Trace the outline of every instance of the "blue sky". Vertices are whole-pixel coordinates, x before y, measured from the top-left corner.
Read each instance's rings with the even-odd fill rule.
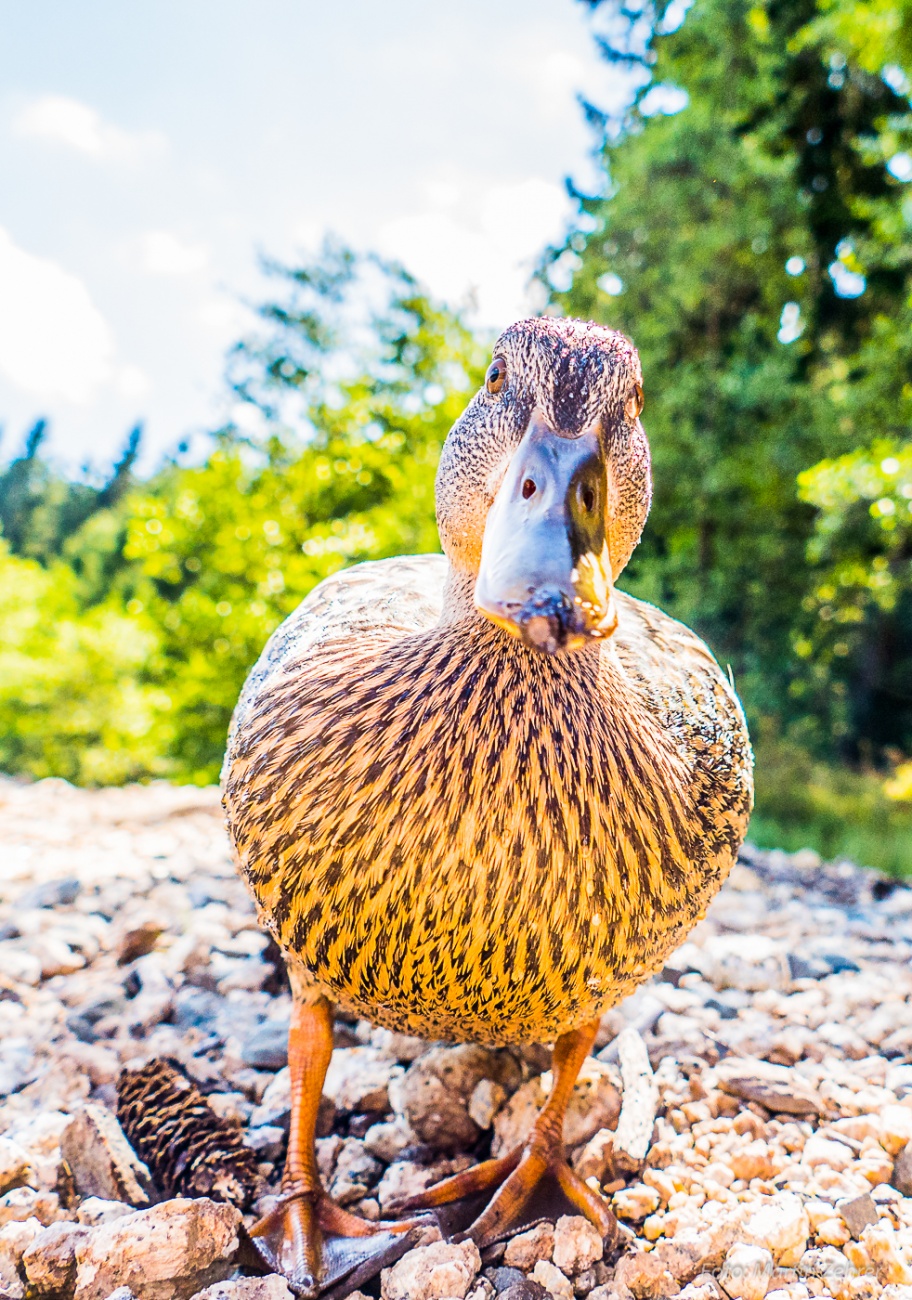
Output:
[[[344,5],[302,0],[0,0],[0,422],[5,426],[0,459],[13,455],[34,416],[51,418],[54,453],[70,464],[108,461],[137,417],[146,420],[150,458],[229,414],[222,376],[224,352],[250,322],[243,303],[262,296],[258,253],[284,258],[317,245],[326,230],[400,258],[435,291],[457,303],[473,293],[478,324],[499,328],[529,308],[525,282],[537,251],[560,234],[571,214],[563,177],[591,184],[590,137],[575,99],[579,91],[610,108],[626,95],[616,73],[596,57],[585,6],[570,0],[463,0],[450,6],[419,0],[351,0]]]

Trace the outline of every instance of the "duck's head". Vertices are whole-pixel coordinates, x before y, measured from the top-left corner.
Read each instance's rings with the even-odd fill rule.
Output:
[[[536,650],[550,654],[582,647],[592,639],[610,637],[618,623],[612,587],[639,540],[651,499],[649,447],[639,419],[642,406],[642,375],[637,351],[624,335],[592,323],[547,317],[517,322],[498,338],[484,383],[446,439],[437,476],[437,516],[442,545],[454,570],[474,581],[474,604],[483,615]]]

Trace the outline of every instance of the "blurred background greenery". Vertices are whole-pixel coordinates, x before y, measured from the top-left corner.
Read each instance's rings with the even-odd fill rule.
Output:
[[[696,0],[676,27],[668,5],[586,0],[608,18],[599,42],[604,60],[638,72],[640,88],[621,121],[586,103],[605,181],[600,194],[576,194],[579,216],[564,246],[543,250],[538,274],[550,311],[595,319],[630,333],[642,353],[656,489],[650,524],[621,584],[694,626],[731,668],[748,713],[758,759],[754,842],[850,856],[896,873],[912,869],[912,0]],[[400,268],[329,242],[310,264],[271,267],[276,292],[260,311],[260,332],[232,350],[226,382],[259,414],[260,436],[219,429],[202,464],[178,450],[147,478],[134,474],[141,430],[132,431],[118,464],[101,480],[62,475],[43,454],[44,425],[35,424],[23,453],[0,474],[0,770],[91,784],[157,778],[200,783],[216,780],[230,713],[245,675],[272,629],[323,576],[364,559],[439,548],[432,514],[434,466],[447,431],[480,380],[491,346]]]

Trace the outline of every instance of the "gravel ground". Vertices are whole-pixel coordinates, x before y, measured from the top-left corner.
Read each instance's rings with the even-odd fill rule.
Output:
[[[571,1215],[539,1223],[479,1256],[474,1246],[433,1241],[434,1231],[363,1290],[386,1300],[573,1298],[612,1300],[680,1295],[688,1300],[912,1296],[912,891],[847,863],[824,864],[809,850],[793,855],[747,849],[722,893],[664,973],[607,1016],[571,1103],[566,1132],[574,1167],[606,1189],[623,1226],[621,1245],[608,1251],[586,1221]],[[0,778],[0,1296],[93,1300],[289,1300],[282,1278],[256,1276],[238,1261],[240,1228],[273,1203],[288,1128],[288,1079],[283,1057],[289,993],[231,863],[216,790],[155,786],[85,792],[53,779],[28,785]],[[521,1138],[549,1086],[546,1052],[435,1045],[340,1020],[318,1144],[322,1174],[334,1196],[361,1214],[378,1218],[391,1200]],[[115,1120],[118,1076],[155,1058],[176,1062],[255,1153],[256,1190],[244,1212],[208,1197],[168,1197],[128,1145]]]

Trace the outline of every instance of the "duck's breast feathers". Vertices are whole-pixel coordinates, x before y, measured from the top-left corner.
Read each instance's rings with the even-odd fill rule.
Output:
[[[393,640],[431,628],[440,617],[448,563],[442,554],[426,554],[365,562],[339,572],[318,584],[272,635],[246,681],[234,713],[229,743],[257,695],[274,672],[293,663],[302,663],[334,644],[349,642],[354,648],[379,638]]]

